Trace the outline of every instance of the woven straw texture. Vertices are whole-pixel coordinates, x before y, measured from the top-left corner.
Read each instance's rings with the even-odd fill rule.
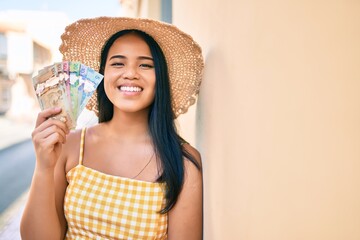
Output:
[[[83,129],[81,139],[79,165],[69,171],[66,176],[69,183],[65,196],[64,205],[64,210],[68,225],[68,230],[65,239],[167,239],[167,227],[168,215],[157,213],[163,208],[166,201],[164,195],[164,183],[157,183],[147,182],[114,176],[100,172],[82,165],[82,158],[83,154],[85,129]]]
[[[60,47],[60,51],[63,55],[63,60],[74,61],[79,61],[89,66],[98,71],[100,63],[100,56],[102,48],[106,41],[115,33],[127,29],[136,29],[145,32],[154,38],[161,48],[164,53],[168,67],[171,88],[172,100],[172,107],[176,118],[180,114],[187,112],[188,108],[196,102],[196,96],[199,92],[204,64],[200,46],[187,34],[183,32],[173,25],[149,19],[119,18],[103,17],[91,19],[82,19],[66,27],[65,31],[61,37],[63,42]],[[97,113],[96,98],[95,94],[87,106]]]

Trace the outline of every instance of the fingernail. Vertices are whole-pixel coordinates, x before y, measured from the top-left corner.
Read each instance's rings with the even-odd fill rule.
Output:
[[[61,107],[55,107],[54,110],[56,111],[60,111],[61,109]]]

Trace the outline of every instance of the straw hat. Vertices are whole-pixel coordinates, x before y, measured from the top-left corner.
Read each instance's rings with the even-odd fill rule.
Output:
[[[63,59],[69,61],[79,61],[98,71],[100,66],[100,57],[103,46],[108,39],[114,34],[120,31],[128,29],[135,29],[145,32],[154,38],[164,53],[168,67],[172,98],[172,107],[176,118],[180,114],[187,112],[188,108],[195,103],[200,86],[204,64],[200,46],[187,34],[183,32],[173,25],[153,20],[147,19],[104,17],[89,19],[83,19],[73,23],[66,27],[65,31],[61,37],[62,43],[60,47],[60,51],[63,55]],[[97,113],[97,102],[95,94],[94,94],[87,107]]]

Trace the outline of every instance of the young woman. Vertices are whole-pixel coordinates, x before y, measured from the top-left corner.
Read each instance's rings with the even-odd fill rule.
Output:
[[[63,42],[60,48],[65,60],[79,61],[96,69],[105,76],[97,91],[97,101],[90,101],[88,108],[93,110],[98,114],[99,124],[85,129],[69,132],[64,122],[51,118],[63,110],[54,108],[40,112],[32,136],[36,153],[36,165],[28,200],[21,223],[21,234],[23,239],[187,239],[202,239],[203,218],[202,175],[200,154],[177,134],[173,121],[178,115],[187,111],[199,90],[203,61],[200,48],[190,36],[171,25],[152,20],[123,18],[100,18],[80,20],[68,26],[62,37]]]

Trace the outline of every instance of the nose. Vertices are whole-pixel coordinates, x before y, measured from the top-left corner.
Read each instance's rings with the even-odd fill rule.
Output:
[[[123,77],[124,79],[135,80],[139,78],[138,71],[137,73],[137,68],[134,66],[127,66],[124,70]]]

